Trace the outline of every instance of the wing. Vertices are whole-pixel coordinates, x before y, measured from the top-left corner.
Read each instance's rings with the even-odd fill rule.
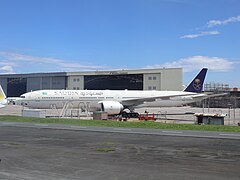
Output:
[[[196,94],[194,93],[184,93],[180,94],[176,94],[166,95],[156,96],[141,98],[137,98],[125,100],[122,100],[121,103],[125,106],[136,106],[144,103],[145,102],[152,102],[156,100],[157,99],[162,99],[167,100],[171,98],[171,97],[182,96],[186,96]]]
[[[199,99],[199,98],[203,100],[204,99],[215,97],[226,96],[230,94],[228,93],[213,94],[212,93],[210,94],[206,94],[202,93],[204,94],[199,94],[191,96],[192,99]]]
[[[222,96],[226,96],[230,94],[228,93],[222,93],[218,94],[207,94],[207,98],[216,97]]]

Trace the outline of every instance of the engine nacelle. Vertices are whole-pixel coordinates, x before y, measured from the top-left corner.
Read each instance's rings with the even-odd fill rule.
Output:
[[[101,104],[101,111],[109,113],[107,114],[109,115],[113,115],[120,114],[124,108],[124,106],[120,103],[116,101],[102,101],[98,103]]]

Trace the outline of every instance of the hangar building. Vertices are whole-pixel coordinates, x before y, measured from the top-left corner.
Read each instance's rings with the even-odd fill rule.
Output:
[[[160,69],[149,69],[127,70],[98,71],[82,72],[67,72],[45,73],[16,74],[6,74],[0,75],[0,83],[4,91],[8,97],[18,97],[22,94],[28,92],[36,90],[47,89],[57,89],[80,90],[84,89],[95,90],[103,90],[107,89],[112,90],[122,90],[126,89],[131,90],[182,90],[182,68],[164,68]]]

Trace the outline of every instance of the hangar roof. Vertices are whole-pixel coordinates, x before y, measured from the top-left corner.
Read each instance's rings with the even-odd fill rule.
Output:
[[[157,73],[165,71],[163,70],[172,71],[182,71],[182,68],[159,68],[155,69],[121,69],[111,70],[91,71],[73,72],[54,72],[38,73],[34,73],[16,74],[0,74],[0,78],[4,78],[25,77],[40,77],[59,76],[67,76],[92,75],[108,75],[127,74],[142,74]]]

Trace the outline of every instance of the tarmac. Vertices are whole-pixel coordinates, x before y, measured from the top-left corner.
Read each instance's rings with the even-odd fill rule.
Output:
[[[0,127],[11,127],[36,128],[62,130],[78,131],[99,132],[115,133],[126,134],[134,134],[145,135],[166,136],[170,136],[191,137],[207,138],[228,139],[233,139],[240,140],[240,133],[238,132],[222,132],[206,131],[202,131],[180,130],[154,129],[146,128],[124,128],[97,126],[80,126],[76,125],[56,124],[49,124],[20,122],[1,122],[0,120]]]
[[[167,179],[176,180],[182,179],[189,180],[195,179],[204,180],[208,179],[215,180],[238,180],[240,176],[240,139],[177,136],[171,135],[136,134],[116,132],[101,132],[82,130],[72,130],[52,128],[51,129],[37,126],[30,127],[5,125],[0,126],[0,179],[5,180],[33,180],[47,179],[52,180],[59,179],[61,180],[66,179],[73,180],[77,179],[92,180],[104,180],[108,179],[119,180],[147,180]]]
[[[148,179],[152,180],[163,179],[173,180],[188,179],[204,180],[208,179],[215,180],[238,180],[240,176],[240,133],[234,133],[205,132],[189,131],[176,131],[145,129],[134,129],[103,127],[87,127],[66,125],[44,124],[5,122],[0,122],[0,179],[5,180],[41,180],[39,179],[60,180],[66,179],[73,180],[77,179],[96,180],[108,179],[119,180],[143,180]],[[22,107],[10,105],[5,108],[0,109],[0,114],[4,115],[21,115]],[[183,108],[167,108],[168,113],[179,112],[199,112],[202,108],[181,107]],[[180,118],[193,122],[190,116],[181,115],[173,118],[177,119]],[[228,123],[237,122],[238,115],[236,110],[235,119]],[[154,108],[147,111],[158,112],[159,110]],[[142,113],[146,109],[137,109]]]

